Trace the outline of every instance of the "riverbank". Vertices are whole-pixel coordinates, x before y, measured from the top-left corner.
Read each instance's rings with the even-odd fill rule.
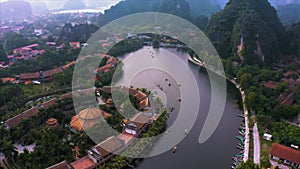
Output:
[[[196,58],[192,58],[189,54],[188,59],[189,61],[193,63],[202,67],[204,67],[209,70],[219,75],[220,76],[225,78],[233,84],[235,85],[235,86],[239,91],[242,97],[243,110],[245,125],[245,139],[244,150],[244,154],[243,161],[246,162],[249,158],[249,153],[250,135],[249,124],[248,111],[246,107],[245,100],[245,92],[240,88],[239,84],[236,83],[235,80],[229,78],[219,72],[218,72],[212,68],[208,66],[207,66],[198,59]]]

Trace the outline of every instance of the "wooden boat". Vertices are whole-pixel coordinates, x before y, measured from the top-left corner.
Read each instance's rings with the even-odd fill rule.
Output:
[[[174,154],[177,150],[177,147],[175,145],[172,149],[172,151]]]

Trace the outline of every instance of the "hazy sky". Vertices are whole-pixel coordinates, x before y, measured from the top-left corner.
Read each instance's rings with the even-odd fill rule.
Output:
[[[105,7],[116,4],[118,2],[122,0],[81,0],[89,7]],[[68,0],[26,0],[24,1],[33,2],[45,2],[48,8],[51,9],[59,9],[63,7],[63,4]],[[272,4],[276,6],[279,5],[287,4],[289,3],[296,2],[300,3],[300,0],[269,0]],[[222,8],[229,0],[215,0],[217,1],[221,4]],[[0,0],[0,2],[6,1],[8,0]]]
[[[121,0],[82,0],[87,6],[98,7],[104,7],[108,6],[113,5],[120,1]],[[33,2],[45,2],[48,8],[51,9],[58,9],[62,8],[65,2],[69,0],[26,0],[24,1]],[[0,2],[7,1],[9,0],[0,0]]]

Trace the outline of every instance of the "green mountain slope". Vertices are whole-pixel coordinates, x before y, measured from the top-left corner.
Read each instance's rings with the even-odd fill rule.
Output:
[[[279,20],[275,9],[271,6],[267,0],[230,0],[222,11],[213,16],[209,24],[206,29],[206,33],[214,45],[221,56],[224,57],[234,56],[239,58],[243,64],[254,64],[269,65],[273,63],[281,53],[285,43],[286,34],[281,22]]]

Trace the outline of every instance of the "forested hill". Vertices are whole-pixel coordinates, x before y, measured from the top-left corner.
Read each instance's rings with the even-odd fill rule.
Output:
[[[299,56],[300,58],[300,22],[297,22],[299,23],[293,25],[289,30],[289,37],[291,37],[290,45],[291,47],[292,52]]]
[[[79,24],[73,25],[69,23],[65,25],[62,30],[59,39],[59,41],[65,41],[69,42],[73,41],[86,42],[99,28],[98,26],[90,24]]]
[[[175,15],[186,19],[190,19],[191,17],[189,4],[184,0],[125,0],[127,1],[122,1],[120,2],[116,5],[111,7],[111,9],[105,11],[104,15],[100,15],[99,18],[99,25],[104,25],[109,22],[124,16],[136,13],[147,12],[161,12]]]
[[[221,10],[221,6],[219,4],[216,0],[185,0],[189,3],[191,15],[194,17],[198,17],[202,15],[204,15],[209,17],[214,14],[220,11]]]
[[[209,24],[206,29],[206,33],[215,46],[220,55],[224,57],[234,56],[239,58],[243,62],[247,64],[254,64],[271,65],[280,55],[280,54],[286,46],[286,33],[279,19],[276,11],[267,0],[230,0],[222,11],[213,16]]]
[[[16,18],[30,17],[33,15],[31,6],[29,3],[22,0],[12,0],[10,1],[0,2],[0,19],[4,19],[2,20]]]

